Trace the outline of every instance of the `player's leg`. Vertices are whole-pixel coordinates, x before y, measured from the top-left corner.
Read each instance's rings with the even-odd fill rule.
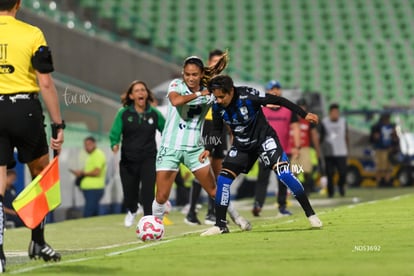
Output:
[[[154,200],[152,204],[152,214],[162,219],[164,215],[165,211],[165,204],[169,198],[170,192],[175,179],[177,174],[179,170],[179,165],[181,161],[182,156],[182,152],[173,149],[169,149],[161,146],[157,154],[156,165],[156,194]]]
[[[189,201],[190,206],[185,219],[184,218],[184,222],[190,225],[200,225],[201,223],[198,218],[197,215],[196,209],[197,203],[200,197],[202,187],[197,179],[192,180],[192,185],[190,191],[190,203]]]
[[[156,180],[155,165],[155,158],[151,158],[146,160],[142,163],[141,170],[141,179],[142,187],[141,185],[142,200],[144,216],[148,215],[152,215],[152,203],[154,199],[155,184]]]
[[[156,172],[156,195],[154,200],[152,204],[152,214],[162,219],[164,215],[165,211],[165,204],[168,200],[173,183],[177,173],[177,171],[166,171],[162,170]]]
[[[120,165],[120,177],[122,185],[123,194],[124,200],[123,198],[124,205],[127,211],[126,215],[124,219],[124,227],[131,227],[133,224],[136,217],[138,208],[139,190],[139,178],[135,175],[137,175],[137,166],[131,164],[131,163],[121,160]]]
[[[280,181],[278,181],[278,189],[277,198],[279,213],[284,216],[289,216],[293,214],[288,210],[287,209],[287,186],[283,183]]]
[[[332,198],[334,195],[334,181],[333,179],[335,171],[335,158],[333,157],[325,157],[325,167],[327,178],[327,187],[328,197]]]
[[[299,203],[303,209],[310,222],[312,227],[318,228],[322,227],[322,223],[316,215],[311,205],[303,187],[299,180],[296,178],[290,170],[290,165],[286,155],[283,151],[282,154],[277,159],[277,163],[274,163],[272,167],[276,174],[280,182],[281,182],[289,188],[296,199]],[[265,156],[270,157],[270,155],[266,155],[262,154],[261,157]]]
[[[258,163],[259,168],[258,177],[255,188],[255,194],[252,212],[254,216],[260,216],[260,213],[263,206],[265,202],[268,184],[271,170],[263,164],[263,162],[259,160],[259,165]]]
[[[209,229],[200,235],[204,236],[215,235],[229,232],[227,225],[226,214],[229,210],[230,215],[235,222],[237,224],[241,227],[244,226],[238,224],[236,218],[240,218],[245,219],[239,215],[235,209],[230,205],[230,187],[236,176],[242,172],[250,170],[248,166],[253,164],[257,157],[257,155],[254,159],[249,157],[248,153],[243,153],[232,147],[223,162],[223,168],[217,179],[217,188],[215,199],[215,203],[216,221],[215,226]],[[251,228],[250,223],[246,220],[246,224],[247,228],[243,230],[250,230]]]
[[[347,161],[346,157],[344,157],[340,156],[342,157],[337,157],[337,164],[338,172],[339,176],[338,183],[339,192],[342,197],[345,196],[345,187],[346,181],[347,165]]]

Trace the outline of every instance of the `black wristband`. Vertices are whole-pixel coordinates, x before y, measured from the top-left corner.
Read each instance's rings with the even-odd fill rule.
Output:
[[[62,122],[60,124],[54,123],[51,124],[53,128],[60,129],[65,129],[66,127],[65,121],[63,119]]]

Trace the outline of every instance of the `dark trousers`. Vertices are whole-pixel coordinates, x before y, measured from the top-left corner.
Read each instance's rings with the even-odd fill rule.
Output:
[[[340,195],[343,196],[345,195],[345,187],[347,168],[347,157],[345,156],[340,156],[336,157],[325,157],[325,167],[327,178],[327,185],[328,195],[329,197],[333,197],[335,192],[334,185],[334,175],[336,171],[338,172],[339,176],[338,183],[337,183],[339,190]]]
[[[144,212],[144,216],[148,215],[152,215],[152,203],[154,199],[154,193],[156,177],[155,161],[155,157],[153,158],[149,158],[141,162],[123,162],[121,159],[120,166],[120,175],[123,191],[125,208],[133,213],[137,212],[138,203],[142,201]]]
[[[262,208],[265,201],[270,174],[273,171],[269,168],[266,168],[262,162],[259,162],[259,170],[258,177],[255,190],[255,206]],[[287,187],[278,179],[278,188],[277,201],[279,205],[279,209],[283,209],[286,208],[287,200]]]
[[[89,190],[82,190],[84,196],[85,202],[84,210],[83,213],[83,217],[87,217],[98,216],[99,214],[100,205],[100,201],[104,194],[104,189],[93,189]]]

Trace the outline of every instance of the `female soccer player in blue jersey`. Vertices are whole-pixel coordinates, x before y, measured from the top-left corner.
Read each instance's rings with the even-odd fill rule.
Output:
[[[316,215],[300,182],[291,172],[289,166],[289,161],[277,137],[276,133],[266,120],[261,107],[271,103],[286,107],[312,123],[318,123],[318,116],[312,113],[308,113],[295,104],[282,97],[269,94],[260,95],[259,91],[249,87],[235,87],[230,76],[220,75],[212,78],[208,85],[208,90],[214,94],[215,101],[212,107],[214,128],[213,136],[221,132],[223,121],[230,127],[233,137],[233,143],[223,162],[222,170],[217,180],[217,190],[215,199],[216,219],[216,224],[201,235],[206,236],[220,234],[229,232],[225,219],[230,197],[230,186],[235,178],[241,173],[247,173],[258,158],[267,166],[274,170],[279,180],[285,184],[292,192],[304,210],[312,227],[318,228],[322,227],[322,223]],[[201,161],[209,156],[209,144],[200,156]]]

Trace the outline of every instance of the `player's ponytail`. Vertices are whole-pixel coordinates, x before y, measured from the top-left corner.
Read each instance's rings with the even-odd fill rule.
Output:
[[[209,81],[215,76],[220,74],[227,66],[229,60],[228,51],[226,50],[221,57],[214,66],[210,67],[205,67],[204,70],[204,75],[202,79],[202,85],[206,87]]]

